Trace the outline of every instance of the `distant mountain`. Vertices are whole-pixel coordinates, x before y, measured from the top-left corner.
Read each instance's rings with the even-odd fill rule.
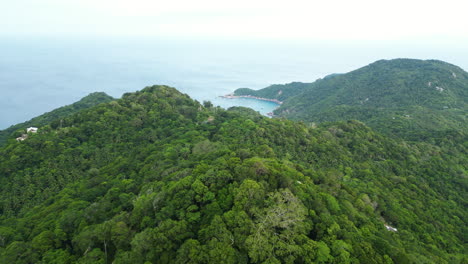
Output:
[[[0,150],[0,263],[116,263],[369,263],[373,264],[414,263],[461,264],[467,261],[466,235],[468,231],[466,145],[452,141],[440,146],[417,142],[413,143],[383,136],[357,120],[316,125],[264,117],[249,109],[238,107],[227,110],[200,103],[168,86],[152,86],[135,93],[125,94],[122,98],[77,112],[43,127],[42,133],[32,134],[22,142],[10,140]]]
[[[88,95],[84,97],[79,101],[69,105],[58,108],[50,112],[45,113],[28,121],[18,124],[12,126],[4,130],[0,130],[0,146],[6,143],[7,140],[14,137],[13,133],[19,130],[22,130],[18,134],[25,131],[26,127],[36,126],[36,127],[45,125],[53,122],[65,117],[87,108],[89,108],[99,104],[109,102],[115,99],[103,92],[96,92]]]
[[[284,102],[275,112],[276,115],[296,120],[301,120],[311,122],[321,122],[356,119],[364,122],[378,131],[395,136],[401,136],[410,140],[421,140],[444,137],[445,133],[457,133],[467,128],[468,73],[458,67],[445,62],[433,60],[396,59],[392,60],[381,60],[359,69],[345,74],[334,74],[308,84],[300,84],[294,83],[283,85],[275,85],[256,91],[242,89],[234,91],[236,95],[252,95],[278,99]]]

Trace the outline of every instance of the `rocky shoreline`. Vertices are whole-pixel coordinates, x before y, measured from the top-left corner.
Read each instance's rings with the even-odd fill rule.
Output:
[[[273,102],[279,104],[280,106],[283,102],[276,99],[273,99],[258,97],[250,95],[235,95],[232,93],[230,94],[229,94],[221,96],[220,97],[229,99],[246,98],[255,99],[260,100]]]

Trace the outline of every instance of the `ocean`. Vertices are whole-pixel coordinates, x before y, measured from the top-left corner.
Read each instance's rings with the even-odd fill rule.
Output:
[[[388,59],[405,57],[424,59],[440,59],[467,69],[468,63],[465,47],[454,46],[449,43],[420,46],[416,43],[371,43],[311,42],[234,40],[222,39],[176,39],[133,37],[135,38],[101,37],[76,37],[72,38],[58,37],[0,37],[0,130],[24,121],[61,106],[73,103],[92,92],[101,91],[118,98],[124,93],[136,91],[154,84],[169,85],[201,102],[206,100],[225,108],[233,106],[246,106],[265,114],[277,107],[275,103],[250,99],[227,99],[219,97],[242,87],[258,89],[274,84],[281,84],[295,81],[310,82],[332,73],[345,73],[381,59]]]

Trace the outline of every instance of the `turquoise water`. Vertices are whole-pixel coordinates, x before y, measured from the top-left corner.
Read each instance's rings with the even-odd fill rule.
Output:
[[[259,112],[264,115],[266,115],[269,113],[273,112],[273,110],[280,106],[279,105],[279,104],[272,102],[260,100],[249,98],[236,98],[234,99],[220,98],[219,97],[212,100],[213,104],[225,107],[236,106],[242,106],[251,108]]]
[[[466,51],[466,47],[445,49],[438,47],[403,46],[382,44],[314,43],[261,42],[217,40],[154,39],[144,38],[135,39],[109,38],[80,39],[48,38],[8,38],[2,37],[0,43],[0,129],[26,120],[61,106],[72,103],[92,92],[102,91],[119,98],[123,93],[136,91],[153,84],[163,84],[172,86],[201,102],[207,99],[225,108],[236,105],[248,106],[262,113],[271,112],[277,105],[271,102],[248,99],[225,99],[218,96],[227,94],[241,87],[262,88],[271,84],[286,83],[294,81],[311,82],[331,73],[350,71],[368,64],[376,60],[403,57],[428,59],[432,58],[444,60],[458,65],[466,69],[468,65],[466,56],[462,56]]]

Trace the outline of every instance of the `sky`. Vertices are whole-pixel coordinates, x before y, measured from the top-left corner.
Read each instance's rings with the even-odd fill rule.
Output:
[[[23,121],[53,108],[53,103],[60,100],[46,93],[62,91],[61,105],[66,96],[72,96],[71,89],[75,87],[77,92],[73,96],[83,96],[84,88],[100,89],[111,84],[124,90],[154,83],[167,83],[179,88],[190,87],[202,91],[207,87],[238,88],[237,83],[241,80],[243,86],[260,88],[272,83],[296,81],[310,81],[334,72],[347,72],[377,60],[405,57],[423,59],[440,59],[468,69],[468,0],[228,0],[0,0],[0,81],[2,93],[20,91],[24,95],[13,97],[18,101],[0,98],[0,112],[18,114],[14,120],[0,120],[0,127]],[[23,105],[33,105],[34,110],[26,114]],[[137,71],[126,70],[130,62]],[[37,108],[37,100],[43,104],[43,108]],[[125,45],[127,40],[138,45]],[[160,52],[147,52],[158,48]],[[95,37],[118,37],[100,39]],[[139,37],[150,37],[149,41]],[[22,36],[39,38],[21,38]],[[0,113],[0,119],[6,118]],[[165,67],[156,68],[160,64]]]
[[[468,6],[465,0],[385,0],[343,0],[290,0],[286,1],[266,0],[238,0],[234,1],[212,0],[183,1],[179,0],[16,0],[0,0],[0,35],[105,35],[118,36],[123,35],[197,37],[246,38],[316,40],[371,40],[375,41],[400,40],[418,40],[447,41],[468,43],[468,19],[465,13]]]

